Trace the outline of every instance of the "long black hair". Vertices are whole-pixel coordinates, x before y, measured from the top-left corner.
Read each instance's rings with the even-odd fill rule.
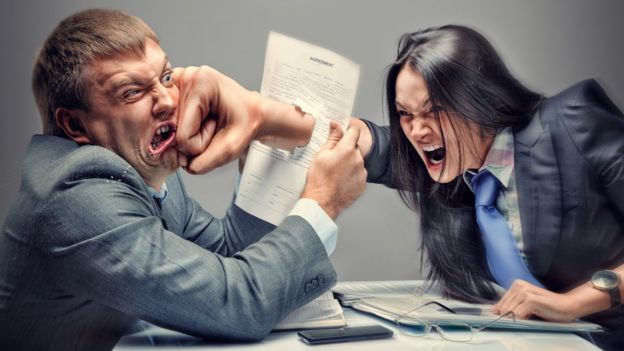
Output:
[[[403,67],[408,67],[421,75],[425,82],[431,104],[453,112],[449,122],[456,135],[471,121],[479,127],[482,133],[494,133],[508,126],[518,126],[527,123],[541,102],[542,96],[528,89],[512,76],[493,47],[481,34],[467,27],[456,25],[448,25],[405,34],[399,40],[397,59],[389,68],[386,85],[386,91],[391,133],[391,168],[394,184],[398,185],[400,197],[406,205],[421,214],[422,247],[429,266],[428,279],[438,283],[446,296],[472,301],[492,300],[495,295],[474,213],[474,196],[460,176],[447,184],[440,184],[431,179],[423,162],[401,129],[400,118],[395,105],[397,76]],[[455,140],[460,155],[465,151],[476,153],[471,142]],[[436,109],[435,115],[440,125],[440,114]],[[464,170],[463,161],[460,157],[460,169]]]

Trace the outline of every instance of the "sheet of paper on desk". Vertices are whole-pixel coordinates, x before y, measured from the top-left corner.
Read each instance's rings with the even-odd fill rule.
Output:
[[[365,281],[339,282],[332,290],[334,294],[343,305],[348,306],[352,301],[356,301],[362,298],[369,297],[412,295],[419,294],[424,286],[423,281],[413,280],[404,280],[400,281]]]
[[[327,138],[330,120],[336,120],[345,130],[353,108],[359,77],[359,66],[351,61],[329,50],[274,32],[270,32],[266,52],[263,78],[260,93],[279,101],[296,104],[316,118],[315,128],[310,143],[304,148],[298,148],[292,152],[271,148],[255,140],[250,146],[235,202],[240,208],[277,226],[290,211],[298,199],[305,185],[307,171],[312,160]]]
[[[490,312],[492,305],[484,304],[472,304],[456,300],[442,298],[436,295],[423,295],[421,296],[386,297],[360,299],[352,304],[352,308],[373,314],[388,320],[394,321],[398,317],[404,315],[416,307],[433,300],[441,303],[450,308],[469,307],[481,310],[480,315],[470,314],[454,314],[441,310],[434,306],[422,308],[409,314],[410,318],[403,320],[418,326],[424,322],[443,323],[456,323],[460,322],[467,323],[475,327],[484,326],[500,316]],[[491,325],[490,328],[517,330],[563,332],[586,331],[602,331],[601,326],[592,323],[581,321],[569,323],[557,323],[538,320],[527,320],[504,318]]]
[[[278,324],[273,330],[284,330],[303,329],[318,328],[341,327],[346,325],[346,321],[343,315],[343,311],[338,301],[334,299],[330,290],[316,299],[298,309],[293,311]]]

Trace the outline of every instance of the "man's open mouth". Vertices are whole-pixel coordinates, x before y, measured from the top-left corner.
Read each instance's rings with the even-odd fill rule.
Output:
[[[150,155],[155,156],[161,153],[174,142],[175,138],[176,125],[172,122],[166,122],[157,126],[155,131],[151,142],[149,146],[149,151]]]
[[[439,145],[428,145],[423,147],[423,150],[428,163],[431,165],[435,166],[440,164],[444,161],[445,157],[445,148]]]

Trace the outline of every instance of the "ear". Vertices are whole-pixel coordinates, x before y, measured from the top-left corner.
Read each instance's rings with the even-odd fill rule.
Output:
[[[80,116],[80,112],[75,109],[57,108],[55,112],[55,120],[58,127],[62,129],[69,138],[79,144],[88,144],[92,142],[88,136],[79,116]]]

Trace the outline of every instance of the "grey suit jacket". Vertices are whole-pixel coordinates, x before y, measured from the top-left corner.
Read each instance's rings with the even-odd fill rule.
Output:
[[[514,130],[515,152],[515,172],[523,234],[524,249],[530,270],[549,290],[562,292],[589,280],[594,271],[615,267],[624,263],[624,117],[594,80],[586,80],[545,101],[537,113],[527,125]],[[392,185],[392,176],[389,164],[389,129],[367,122],[373,133],[374,146],[366,160],[370,181]],[[612,321],[609,325],[624,331],[624,305],[590,318],[603,321],[605,316]]]
[[[314,299],[336,282],[336,274],[318,237],[311,226],[301,217],[289,216],[276,228],[231,205],[224,219],[214,218],[189,197],[177,173],[167,180],[169,195],[162,205],[149,195],[146,185],[138,173],[124,160],[112,152],[97,146],[79,146],[72,141],[50,136],[33,136],[24,161],[21,187],[0,234],[0,349],[61,350],[95,350],[112,348],[122,334],[139,319],[200,337],[256,340],[263,337],[290,311]]]

